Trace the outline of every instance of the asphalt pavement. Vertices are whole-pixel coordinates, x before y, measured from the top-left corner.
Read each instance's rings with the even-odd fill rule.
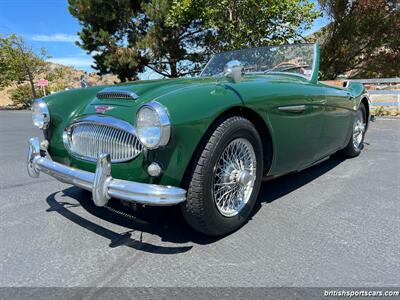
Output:
[[[161,286],[165,287],[184,286],[224,286],[235,287],[272,286],[341,286],[400,287],[400,119],[381,118],[372,124],[366,138],[365,150],[358,158],[345,160],[335,157],[304,171],[263,183],[258,204],[251,219],[243,228],[223,238],[208,238],[193,231],[187,226],[176,208],[148,208],[131,217],[92,205],[89,192],[58,182],[42,173],[39,179],[28,178],[25,164],[28,138],[41,133],[32,126],[30,113],[25,111],[0,111],[0,286],[56,286],[60,287],[83,286]]]

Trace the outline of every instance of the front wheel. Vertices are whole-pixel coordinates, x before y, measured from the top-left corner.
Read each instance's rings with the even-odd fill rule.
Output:
[[[222,235],[233,231],[241,227],[248,218],[255,204],[261,184],[263,163],[262,144],[258,132],[250,121],[242,117],[234,116],[221,121],[214,128],[205,138],[194,162],[188,180],[188,186],[187,201],[183,203],[181,207],[184,217],[191,227],[205,234],[215,236]]]
[[[348,157],[353,157],[358,156],[363,148],[363,145],[366,128],[366,124],[367,116],[365,107],[361,104],[358,110],[355,118],[353,124],[353,128],[351,137],[347,146],[341,151],[341,155],[342,154]]]

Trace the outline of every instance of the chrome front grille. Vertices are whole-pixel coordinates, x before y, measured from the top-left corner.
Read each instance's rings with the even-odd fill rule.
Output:
[[[136,136],[134,127],[128,123],[114,118],[103,116],[91,116],[74,123],[67,127],[64,132],[64,144],[69,152],[73,155],[85,160],[96,161],[100,153],[109,153],[111,158],[111,162],[121,162],[130,160],[135,158],[143,149],[142,145]]]

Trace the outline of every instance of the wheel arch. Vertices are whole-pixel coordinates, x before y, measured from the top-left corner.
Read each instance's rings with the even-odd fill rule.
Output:
[[[227,109],[218,115],[209,126],[197,145],[196,149],[200,149],[207,143],[208,139],[212,133],[216,128],[221,120],[233,116],[240,116],[245,118],[249,120],[255,127],[260,136],[263,148],[263,159],[264,163],[263,170],[263,174],[266,174],[272,166],[273,156],[273,142],[271,133],[269,127],[262,117],[258,113],[251,109],[243,106],[235,106]],[[185,187],[188,183],[185,179],[189,178],[188,173],[189,175],[193,168],[193,162],[197,160],[199,155],[199,151],[195,151],[192,155],[190,162],[185,171],[181,186]]]
[[[264,161],[263,174],[267,173],[272,165],[273,157],[273,142],[271,133],[269,128],[267,124],[264,120],[258,113],[251,109],[247,107],[241,106],[236,106],[238,107],[233,107],[227,110],[222,113],[215,119],[213,123],[218,121],[222,118],[233,116],[240,116],[245,118],[252,122],[259,134],[262,142],[263,148],[263,155]]]
[[[364,105],[366,112],[366,119],[367,127],[368,129],[370,118],[370,100],[368,96],[369,95],[364,95],[362,96],[361,97],[360,104],[358,105]]]

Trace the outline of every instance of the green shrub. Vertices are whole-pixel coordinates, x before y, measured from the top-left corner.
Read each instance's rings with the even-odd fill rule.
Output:
[[[48,88],[47,90],[46,88],[46,92],[48,95],[48,91],[51,92],[58,92],[66,89],[64,88],[67,88],[67,85],[63,82],[53,82],[55,83],[50,83],[49,87]]]
[[[19,106],[17,107],[25,108],[29,106],[32,99],[32,93],[31,88],[29,84],[20,84],[22,85],[18,85],[15,89],[11,90],[10,95],[10,97],[14,105]]]
[[[50,81],[51,82],[57,81],[66,78],[67,74],[69,74],[69,70],[66,68],[62,67],[58,67],[53,70],[48,72],[46,75],[46,79]]]
[[[19,107],[20,108],[26,108],[30,106],[33,100],[31,87],[29,84],[25,83],[24,84],[20,84],[14,89],[10,91],[10,98],[15,106]],[[37,98],[43,97],[44,96],[44,92],[42,88],[36,88],[36,94]],[[46,88],[45,93],[46,91],[46,96],[47,95],[51,92]]]
[[[399,116],[400,114],[400,110],[398,109],[389,109],[382,106],[378,106],[380,107],[372,108],[371,110],[371,114],[375,116]]]

